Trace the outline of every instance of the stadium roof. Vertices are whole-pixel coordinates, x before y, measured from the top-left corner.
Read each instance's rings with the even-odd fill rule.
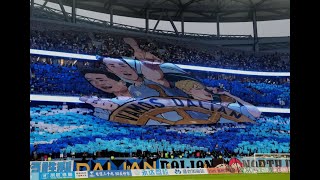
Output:
[[[251,11],[256,10],[256,20],[259,21],[273,20],[290,19],[290,0],[76,0],[76,7],[82,9],[98,12],[110,14],[110,9],[113,9],[113,15],[141,18],[146,18],[146,12],[149,11],[149,19],[159,20],[170,20],[170,18],[174,21],[181,21],[181,16],[183,13],[184,21],[187,22],[216,22],[217,18],[217,14],[219,14],[219,22],[243,22],[252,21]],[[61,0],[63,5],[72,6],[73,0]],[[60,1],[60,0],[48,0],[49,2],[56,3]]]

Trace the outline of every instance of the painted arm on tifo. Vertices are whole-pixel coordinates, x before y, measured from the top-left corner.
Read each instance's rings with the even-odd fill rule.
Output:
[[[111,112],[119,107],[120,106],[116,103],[110,100],[103,100],[97,97],[91,96],[83,96],[78,99],[83,102],[91,105],[96,108],[99,108],[110,111]]]
[[[132,38],[124,38],[125,43],[127,43],[134,51],[134,57],[139,60],[142,61],[147,61],[148,63],[155,64],[162,64],[163,62],[163,60],[153,54],[149,52],[147,52],[141,49],[136,41]]]
[[[249,113],[255,118],[259,118],[261,114],[261,111],[255,106],[245,101],[238,97],[233,95],[226,91],[218,91],[217,88],[211,87],[206,87],[207,89],[211,91],[215,94],[217,94],[222,95],[221,100],[222,101],[221,104],[222,105],[227,107],[229,104],[233,103],[233,101],[237,103],[241,106],[244,106]],[[224,99],[227,99],[227,101],[224,101]],[[224,96],[226,97],[223,97]]]
[[[134,51],[134,57],[140,61],[141,63],[141,69],[143,76],[147,79],[162,85],[166,87],[170,87],[170,84],[164,77],[163,71],[161,70],[160,66],[164,61],[150,52],[147,52],[141,49],[140,48],[136,41],[132,38],[124,38],[124,42],[128,44]]]

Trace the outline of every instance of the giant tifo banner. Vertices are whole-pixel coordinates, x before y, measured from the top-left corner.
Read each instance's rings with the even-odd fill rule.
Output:
[[[231,94],[226,90],[216,87],[207,87],[198,80],[174,64],[166,63],[151,53],[142,51],[134,40],[130,38],[125,38],[125,42],[131,46],[134,50],[136,59],[129,59],[102,57],[96,56],[100,63],[99,67],[91,68],[86,67],[78,68],[85,78],[91,85],[99,90],[109,94],[108,97],[101,97],[85,96],[79,97],[80,101],[87,103],[95,107],[95,116],[115,122],[137,125],[171,125],[194,124],[207,124],[233,122],[254,122],[255,118],[259,117],[261,113],[255,106],[242,100],[242,99]]]
[[[216,167],[224,163],[222,159],[202,158],[182,158],[180,159],[166,159],[150,160],[146,161],[143,159],[129,159],[109,160],[111,159],[105,160],[89,160],[85,162],[80,160],[79,161],[75,160],[74,163],[74,169],[77,171],[85,171],[108,170],[119,170],[142,169],[155,169],[178,168],[197,168],[212,167]]]
[[[50,172],[63,173],[72,172],[74,167],[73,160],[67,160],[65,161],[30,161],[30,173],[37,172],[41,172],[45,173]]]

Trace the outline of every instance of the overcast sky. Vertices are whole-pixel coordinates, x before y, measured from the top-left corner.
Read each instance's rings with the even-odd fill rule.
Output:
[[[285,20],[269,21],[262,21],[257,23],[258,27],[258,37],[263,37],[290,36],[290,18]],[[253,27],[252,22],[243,22],[241,23],[220,23],[220,35],[253,35]],[[216,34],[216,23],[201,23],[185,22],[184,32],[196,33],[211,34]],[[114,23],[118,23],[123,24],[140,27],[145,27],[145,19],[132,18],[121,16],[114,16],[113,19]],[[109,14],[105,14],[88,11],[80,9],[77,9],[77,14],[80,15],[103,20],[109,21],[110,19]],[[174,31],[169,21],[160,21],[158,25],[157,29],[165,30]],[[56,4],[48,2],[46,6],[61,10],[60,9],[60,6]],[[156,20],[149,20],[149,25],[150,29],[153,28],[156,23]],[[181,22],[174,22],[178,30],[181,31]],[[44,0],[34,0],[35,3],[42,4],[44,3]],[[71,7],[65,6],[65,10],[70,13],[71,11]]]

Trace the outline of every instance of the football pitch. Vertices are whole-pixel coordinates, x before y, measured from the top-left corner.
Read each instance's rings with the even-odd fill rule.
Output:
[[[169,176],[159,176],[139,177],[120,177],[114,178],[112,179],[127,180],[205,180],[209,179],[218,180],[271,180],[269,179],[276,180],[290,180],[290,174],[288,173],[281,173],[277,174],[229,174],[209,175],[189,175]],[[110,180],[110,178],[90,178],[87,180]]]

